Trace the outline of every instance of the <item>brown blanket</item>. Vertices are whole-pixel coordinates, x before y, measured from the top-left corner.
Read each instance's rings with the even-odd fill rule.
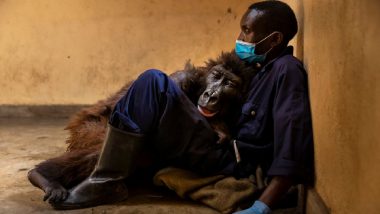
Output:
[[[240,208],[241,205],[248,201],[252,202],[255,194],[253,194],[263,188],[262,182],[257,180],[262,180],[262,177],[259,172],[249,178],[239,179],[239,180],[233,177],[228,177],[223,175],[219,175],[208,177],[202,177],[192,172],[183,169],[168,167],[157,172],[153,179],[155,185],[161,186],[165,186],[174,191],[182,198],[188,198],[202,203],[223,213],[231,213]]]

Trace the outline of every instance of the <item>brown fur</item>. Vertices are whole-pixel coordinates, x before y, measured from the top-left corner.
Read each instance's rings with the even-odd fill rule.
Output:
[[[78,184],[90,175],[94,168],[98,159],[100,151],[100,148],[96,147],[91,147],[93,148],[73,151],[71,152],[66,152],[62,155],[58,157],[47,160],[37,165],[36,168],[37,172],[41,174],[51,182],[57,182],[67,189],[72,187]]]
[[[69,122],[65,128],[65,130],[68,130],[70,135],[66,142],[68,144],[67,151],[74,151],[94,147],[101,145],[105,136],[108,119],[117,101],[124,95],[125,95],[132,82],[129,82],[116,93],[106,99],[98,101],[97,103],[89,107],[84,108],[70,118]]]

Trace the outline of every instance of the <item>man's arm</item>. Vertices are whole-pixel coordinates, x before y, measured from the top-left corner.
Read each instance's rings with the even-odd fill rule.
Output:
[[[285,176],[274,176],[270,183],[257,201],[249,208],[245,210],[235,213],[236,214],[265,214],[270,213],[271,209],[270,208],[274,206],[287,192],[292,185],[293,184],[293,180],[289,177]]]
[[[259,200],[260,201],[266,204],[267,206],[272,207],[280,200],[282,196],[284,196],[292,185],[293,184],[293,180],[289,177],[283,176],[275,176],[271,181],[265,190],[260,197]]]

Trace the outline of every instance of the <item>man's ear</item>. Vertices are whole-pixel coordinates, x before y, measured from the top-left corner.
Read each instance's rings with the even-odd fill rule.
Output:
[[[272,48],[279,45],[283,42],[284,36],[282,32],[276,31],[273,35],[273,37],[270,45],[271,45]]]

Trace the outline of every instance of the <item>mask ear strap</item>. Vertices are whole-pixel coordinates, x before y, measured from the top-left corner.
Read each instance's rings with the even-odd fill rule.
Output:
[[[262,40],[260,42],[266,39],[276,33],[282,33],[278,31],[275,31],[273,32],[266,37]],[[275,46],[272,47],[267,51],[264,53],[265,55],[269,53]],[[256,44],[257,46],[257,43]]]
[[[264,55],[266,55],[275,47],[271,47],[269,50],[264,53]]]
[[[281,33],[279,31],[275,31],[271,33],[261,40],[258,42],[254,44],[256,45],[264,41],[271,36],[276,33]]]

